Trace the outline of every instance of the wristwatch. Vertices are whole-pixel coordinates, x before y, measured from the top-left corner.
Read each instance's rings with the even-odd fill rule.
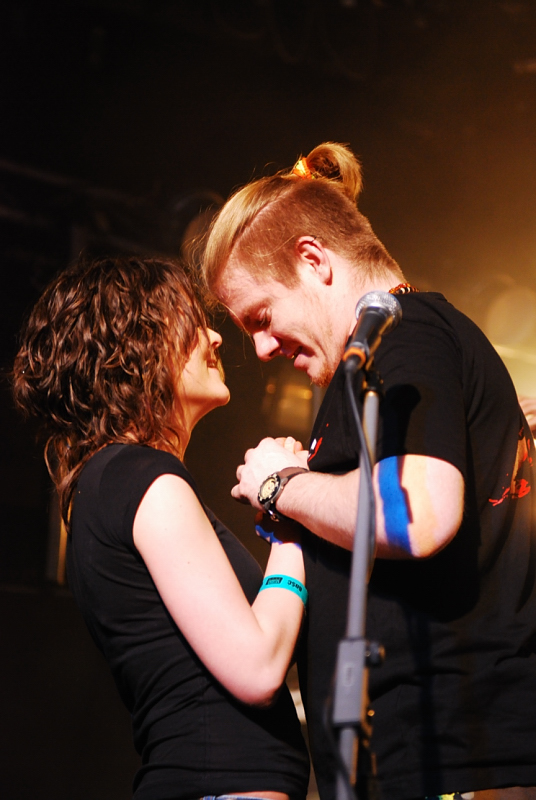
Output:
[[[301,473],[310,471],[308,469],[300,467],[287,467],[268,476],[261,484],[258,494],[258,501],[274,522],[278,522],[284,515],[277,513],[275,505],[277,499],[281,494],[284,488],[291,478]]]

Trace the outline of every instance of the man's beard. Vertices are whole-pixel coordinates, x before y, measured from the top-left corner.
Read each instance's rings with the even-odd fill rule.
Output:
[[[335,369],[327,365],[325,365],[320,372],[311,382],[320,388],[326,388],[330,383],[336,370],[336,367]]]

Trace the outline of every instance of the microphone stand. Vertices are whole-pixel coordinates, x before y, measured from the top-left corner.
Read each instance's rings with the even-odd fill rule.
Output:
[[[369,457],[371,474],[375,462],[378,415],[381,392],[381,379],[373,367],[362,370],[363,416],[363,434],[360,459],[360,478],[357,513],[350,580],[346,637],[339,642],[336,669],[332,723],[339,731],[339,753],[336,792],[336,800],[356,800],[352,788],[357,785],[357,797],[361,800],[375,800],[379,798],[374,755],[370,749],[372,713],[369,708],[368,687],[368,669],[383,662],[383,648],[378,643],[368,643],[365,638],[367,585],[373,565],[375,541],[375,504],[371,481],[367,480],[365,458]],[[348,365],[346,376],[347,387],[359,429],[359,417],[352,384],[354,370]],[[363,453],[363,444],[368,452]]]

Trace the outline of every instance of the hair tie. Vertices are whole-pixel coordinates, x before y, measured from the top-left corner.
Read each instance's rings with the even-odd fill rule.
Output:
[[[292,170],[292,174],[300,178],[305,179],[314,179],[315,177],[310,170],[307,164],[307,161],[305,157],[301,157],[296,163]]]

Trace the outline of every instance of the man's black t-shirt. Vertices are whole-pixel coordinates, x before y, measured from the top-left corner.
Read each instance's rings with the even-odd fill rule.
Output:
[[[291,697],[285,686],[271,709],[249,708],[231,696],[208,672],[170,616],[133,541],[132,528],[137,509],[147,489],[161,474],[174,474],[185,480],[199,497],[195,483],[183,464],[173,455],[147,447],[131,445],[110,445],[93,456],[83,469],[74,497],[71,535],[67,546],[69,584],[96,644],[105,655],[122,698],[132,716],[134,741],[143,763],[134,780],[134,800],[176,800],[229,793],[265,790],[285,792],[298,800],[305,797],[308,781],[308,757]],[[205,507],[208,516],[249,602],[253,603],[262,582],[262,572],[258,564],[230,531]]]
[[[385,337],[376,353],[375,365],[384,383],[385,396],[380,405],[377,457],[382,470],[391,468],[387,458],[411,453],[450,461],[465,479],[465,506],[462,527],[449,545],[434,557],[424,560],[376,560],[370,582],[367,603],[367,637],[385,645],[386,663],[370,670],[370,698],[374,713],[372,749],[376,754],[382,795],[392,800],[513,785],[536,785],[536,725],[532,709],[536,702],[536,549],[533,502],[533,441],[518,404],[514,388],[501,360],[479,329],[440,295],[425,293],[400,296],[404,316],[399,326]],[[308,534],[304,543],[309,604],[307,653],[301,663],[314,766],[323,800],[335,796],[334,764],[322,724],[325,700],[330,694],[338,641],[345,636],[350,553]],[[346,397],[342,365],[332,380],[314,426],[308,465],[312,470],[341,474],[355,468],[359,462],[357,433]]]

